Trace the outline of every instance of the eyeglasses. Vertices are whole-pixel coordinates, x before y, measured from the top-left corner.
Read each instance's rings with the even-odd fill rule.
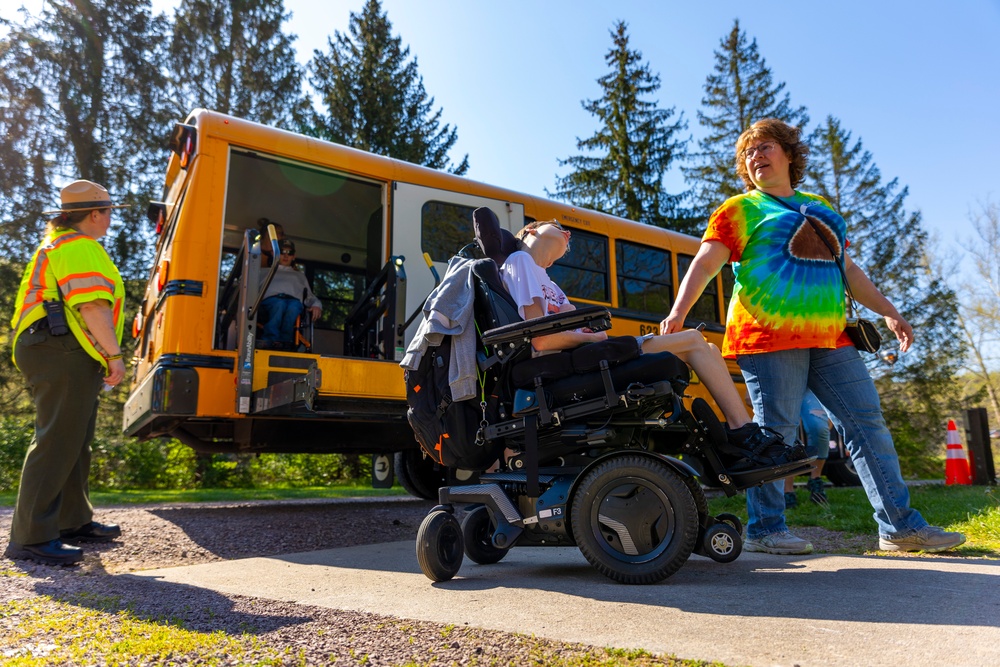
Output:
[[[282,255],[289,256],[293,256],[296,254],[292,251],[284,250],[282,250],[280,254]]]
[[[754,146],[744,148],[741,154],[744,159],[752,159],[759,153],[765,156],[770,154],[776,147],[777,143],[773,141],[766,141]]]

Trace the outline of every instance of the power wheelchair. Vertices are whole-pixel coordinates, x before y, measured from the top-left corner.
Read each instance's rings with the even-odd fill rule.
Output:
[[[536,336],[585,327],[598,331],[611,328],[610,312],[602,307],[589,307],[523,322],[499,276],[498,267],[515,246],[514,238],[495,223],[495,215],[476,210],[477,242],[459,252],[468,258],[483,257],[472,264],[482,417],[474,440],[490,460],[500,460],[499,470],[479,473],[468,482],[439,488],[439,502],[423,521],[417,533],[416,554],[421,571],[433,581],[447,581],[457,574],[465,556],[479,564],[496,564],[515,546],[576,546],[598,571],[616,581],[629,584],[652,584],[673,575],[694,552],[727,563],[740,556],[742,526],[739,518],[729,513],[711,517],[699,479],[709,481],[731,496],[743,489],[810,470],[812,459],[794,460],[779,466],[749,468],[723,453],[726,431],[704,399],[695,399],[689,412],[681,401],[691,370],[671,353],[643,354],[635,337],[619,337],[554,354],[532,358],[530,341]],[[456,505],[468,508],[461,522],[456,518]]]

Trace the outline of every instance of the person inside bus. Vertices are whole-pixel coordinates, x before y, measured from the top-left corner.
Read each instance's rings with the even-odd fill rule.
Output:
[[[738,459],[732,466],[733,470],[779,465],[803,458],[801,447],[789,448],[780,434],[754,423],[736,389],[719,349],[706,341],[699,330],[688,330],[667,335],[649,335],[640,337],[643,353],[670,352],[692,367],[722,410],[725,418],[728,443],[719,450]],[[568,251],[572,234],[555,220],[530,222],[516,234],[520,249],[510,254],[501,268],[502,280],[516,303],[520,314],[526,320],[575,309],[559,286],[549,278],[546,269],[550,267]],[[535,353],[564,350],[607,339],[607,333],[576,330],[556,333],[534,338],[532,343]]]
[[[260,319],[263,329],[257,342],[261,347],[290,346],[295,344],[296,321],[302,313],[308,310],[314,321],[322,315],[321,301],[311,291],[305,274],[299,271],[295,265],[295,243],[288,238],[279,242],[280,252],[279,265],[260,305]]]
[[[260,234],[261,256],[261,268],[270,268],[273,261],[273,251],[268,229],[269,224],[274,226],[276,233],[276,237],[279,242],[285,239],[285,233],[282,225],[265,217],[261,217],[258,221],[257,227]]]
[[[881,550],[941,552],[963,544],[966,536],[930,525],[912,506],[893,441],[882,414],[878,392],[867,366],[846,331],[845,279],[858,302],[882,316],[889,330],[898,338],[900,352],[907,352],[915,338],[912,327],[845,251],[847,223],[825,198],[796,189],[806,172],[808,149],[799,129],[773,117],[757,121],[739,136],[734,151],[736,170],[747,192],[730,198],[711,214],[701,245],[681,284],[674,305],[661,324],[661,333],[680,331],[689,310],[724,264],[733,262],[735,281],[723,349],[726,356],[735,359],[742,370],[757,419],[789,438],[794,437],[805,389],[813,390],[844,438],[874,512]],[[812,544],[792,534],[786,526],[782,481],[747,489],[748,522],[744,550],[786,555],[812,552]]]

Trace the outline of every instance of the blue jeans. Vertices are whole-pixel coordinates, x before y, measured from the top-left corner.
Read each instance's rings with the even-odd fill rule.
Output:
[[[260,338],[261,342],[276,342],[293,343],[295,339],[295,321],[304,310],[304,305],[301,300],[289,295],[280,294],[263,299],[260,306],[260,318],[263,328]]]
[[[815,457],[820,460],[828,459],[830,449],[829,444],[830,438],[829,419],[824,407],[811,391],[807,391],[802,404],[800,416],[806,440],[806,453],[808,457]]]
[[[867,368],[854,346],[835,349],[796,349],[740,356],[737,361],[744,375],[757,422],[778,431],[788,443],[794,440],[805,390],[810,389],[828,411],[837,430],[841,432],[873,509],[880,536],[892,539],[905,537],[928,525],[920,513],[909,507],[909,493],[901,474],[892,439],[883,419],[878,394]],[[747,490],[748,525],[747,538],[755,539],[787,530],[784,517],[783,479]]]

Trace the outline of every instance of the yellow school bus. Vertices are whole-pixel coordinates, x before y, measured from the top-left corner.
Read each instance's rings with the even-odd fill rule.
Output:
[[[398,363],[417,326],[422,303],[453,254],[473,239],[472,210],[488,205],[508,230],[515,231],[531,220],[556,219],[573,232],[572,250],[548,272],[575,302],[608,306],[614,316],[612,335],[653,333],[668,311],[677,288],[698,247],[697,238],[477,182],[468,179],[205,110],[196,110],[172,132],[162,200],[150,203],[149,214],[157,229],[156,257],[132,328],[136,343],[131,386],[123,417],[124,433],[142,438],[171,436],[202,452],[325,452],[377,454],[376,482],[391,478],[392,460],[399,480],[414,494],[434,497],[441,472],[421,457],[407,421],[403,375]],[[276,221],[296,246],[296,263],[322,304],[323,315],[300,333],[302,344],[286,349],[265,349],[257,342],[260,299],[273,267],[260,256],[271,244],[258,232],[261,221]],[[724,306],[732,292],[732,273],[725,270],[707,289],[691,313],[690,327],[705,322],[705,336],[718,344],[724,331]],[[695,381],[688,393],[710,398]],[[735,381],[743,382],[736,366],[730,368]]]

